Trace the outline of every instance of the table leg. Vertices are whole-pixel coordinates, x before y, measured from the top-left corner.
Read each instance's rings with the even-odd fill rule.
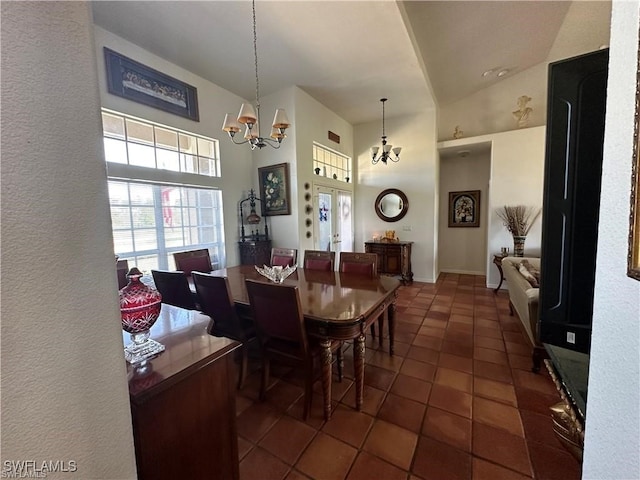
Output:
[[[361,333],[354,341],[354,370],[356,394],[356,408],[359,412],[362,408],[363,400],[364,378],[364,370],[365,362],[364,364],[365,350],[365,336]]]
[[[499,291],[504,280],[504,275],[501,262],[503,257],[498,257],[494,256],[493,264],[494,263],[495,264],[499,271],[500,275],[500,281],[497,287],[494,289],[494,293],[496,293]]]
[[[324,416],[326,422],[331,418],[331,391],[332,369],[332,364],[331,339],[323,339],[320,343],[322,350],[321,356],[322,362],[322,384],[324,408]]]
[[[389,338],[389,351],[390,355],[394,355],[394,345],[395,323],[395,312],[396,308],[395,301],[395,297],[393,301],[388,307],[387,310]]]

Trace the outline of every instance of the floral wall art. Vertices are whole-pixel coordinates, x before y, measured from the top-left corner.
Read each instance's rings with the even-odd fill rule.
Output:
[[[281,215],[289,215],[291,212],[289,186],[289,171],[287,163],[283,163],[259,168],[258,171],[261,196],[264,206],[264,215],[268,216]]]
[[[449,192],[449,202],[448,227],[479,227],[480,203],[480,190],[472,191]]]

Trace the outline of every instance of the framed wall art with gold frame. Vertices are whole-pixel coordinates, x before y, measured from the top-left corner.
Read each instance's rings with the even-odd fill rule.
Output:
[[[630,211],[629,245],[628,250],[628,266],[627,273],[629,277],[640,280],[640,154],[639,150],[640,106],[640,44],[639,42],[636,87],[635,116],[634,129],[634,135],[632,165]]]

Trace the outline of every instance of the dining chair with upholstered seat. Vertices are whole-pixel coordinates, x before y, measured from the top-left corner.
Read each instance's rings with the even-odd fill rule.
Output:
[[[303,268],[313,270],[334,271],[335,256],[335,252],[333,251],[305,250],[304,257]]]
[[[221,337],[228,337],[243,343],[239,350],[241,355],[237,389],[242,388],[248,372],[248,343],[256,338],[255,328],[252,319],[239,313],[232,298],[228,280],[226,277],[221,277],[199,272],[193,272],[193,278],[202,313],[212,318],[207,330],[210,335]]]
[[[378,254],[374,253],[346,252],[340,252],[339,263],[339,272],[346,273],[371,276],[372,277],[377,275]],[[382,334],[383,330],[384,316],[382,315],[378,318],[379,334],[379,345],[382,346]],[[374,339],[376,335],[374,322],[372,323],[370,329],[371,334]]]
[[[320,357],[322,349],[317,338],[308,336],[302,311],[299,289],[294,285],[273,284],[246,278],[245,282],[262,354],[262,376],[260,390],[260,399],[264,401],[269,380],[271,359],[276,359],[305,369],[304,379],[305,385],[303,419],[307,419],[311,408],[316,359]],[[336,353],[338,368],[338,377],[341,382],[343,365],[341,341],[331,341],[331,350]]]
[[[271,266],[296,266],[297,262],[297,249],[285,248],[272,248],[271,253],[270,260]]]
[[[190,276],[193,271],[209,273],[212,269],[209,251],[208,249],[198,249],[194,250],[174,253],[173,255],[176,267],[176,270],[182,271],[186,276]]]
[[[339,272],[362,274],[373,276],[377,275],[377,271],[378,257],[376,253],[343,252],[340,252],[339,263]]]
[[[196,301],[196,296],[191,290],[189,285],[187,276],[181,271],[174,271],[152,270],[151,272],[156,288],[162,296],[162,303],[168,304],[191,310],[198,310],[199,307]]]

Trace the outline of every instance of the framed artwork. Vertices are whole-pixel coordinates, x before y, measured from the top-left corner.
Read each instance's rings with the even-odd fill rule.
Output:
[[[167,112],[185,117],[197,122],[199,118],[196,88],[124,56],[114,51],[104,47],[104,51],[106,67],[108,92],[136,102],[150,106]]]
[[[290,201],[289,170],[287,163],[283,163],[264,167],[258,169],[259,182],[261,195],[264,207],[263,213],[265,216],[286,215],[291,214]]]
[[[640,106],[640,55],[638,61],[636,84],[635,114],[632,165],[631,190],[630,209],[630,220],[628,254],[628,262],[627,275],[632,278],[640,281],[640,154],[639,150]],[[638,51],[640,52],[640,42]]]
[[[449,192],[448,223],[448,227],[479,227],[480,211],[480,190],[472,191]]]

